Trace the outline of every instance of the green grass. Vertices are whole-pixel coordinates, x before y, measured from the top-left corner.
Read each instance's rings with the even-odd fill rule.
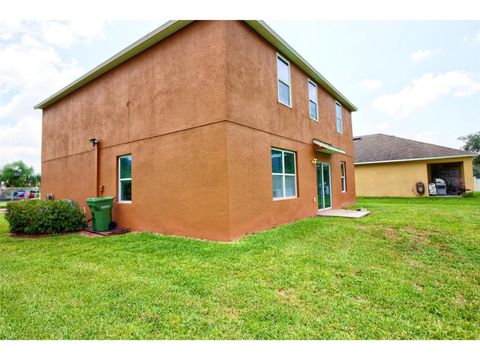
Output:
[[[6,208],[7,204],[7,202],[4,202],[0,201],[0,209],[5,208]]]
[[[480,196],[474,198],[456,199],[397,199],[361,198],[356,205],[370,209],[372,215],[359,220],[324,218],[308,219],[247,237],[236,243],[224,244],[143,233],[100,238],[71,235],[32,239],[13,238],[9,236],[6,222],[0,217],[0,339],[341,339],[480,339]]]

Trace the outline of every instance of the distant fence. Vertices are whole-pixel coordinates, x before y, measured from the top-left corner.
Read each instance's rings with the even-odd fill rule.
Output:
[[[474,178],[474,191],[478,191],[476,192],[480,191],[480,178]]]
[[[30,198],[30,193],[33,192],[36,198],[38,198],[40,193],[40,188],[36,187],[8,187],[6,188],[0,188],[0,201],[9,201],[18,200],[24,197],[25,195],[23,197],[19,196],[23,191],[23,194],[27,194],[27,198]]]

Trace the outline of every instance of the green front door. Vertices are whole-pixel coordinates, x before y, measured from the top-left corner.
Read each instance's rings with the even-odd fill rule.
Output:
[[[317,180],[318,202],[318,209],[324,209],[332,207],[331,200],[331,188],[330,183],[331,185],[330,172],[330,164],[326,163],[318,163],[317,166]]]

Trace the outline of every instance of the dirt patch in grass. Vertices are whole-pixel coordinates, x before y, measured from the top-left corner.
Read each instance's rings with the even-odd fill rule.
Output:
[[[396,229],[391,227],[387,227],[385,230],[385,238],[388,239],[398,239],[398,234]]]
[[[431,232],[426,230],[421,230],[413,227],[409,227],[411,228],[408,228],[408,233],[413,235],[412,238],[415,242],[424,243],[428,243],[430,242],[429,237],[431,234]]]
[[[232,308],[228,308],[226,311],[227,316],[232,319],[238,319],[239,317],[239,313],[237,309]]]
[[[414,283],[414,284],[415,290],[416,288],[419,292],[423,292],[424,288],[424,286],[418,283]]]

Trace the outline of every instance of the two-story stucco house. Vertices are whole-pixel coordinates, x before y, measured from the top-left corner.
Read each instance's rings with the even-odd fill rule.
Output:
[[[113,213],[115,222],[136,230],[189,236],[224,241],[235,239],[243,235],[315,215],[323,208],[339,208],[353,203],[355,198],[351,112],[356,110],[354,105],[262,21],[171,21],[146,36],[36,106],[43,111],[42,160],[42,194],[52,193],[56,199],[74,199],[84,208],[86,198],[97,196],[116,196]]]

